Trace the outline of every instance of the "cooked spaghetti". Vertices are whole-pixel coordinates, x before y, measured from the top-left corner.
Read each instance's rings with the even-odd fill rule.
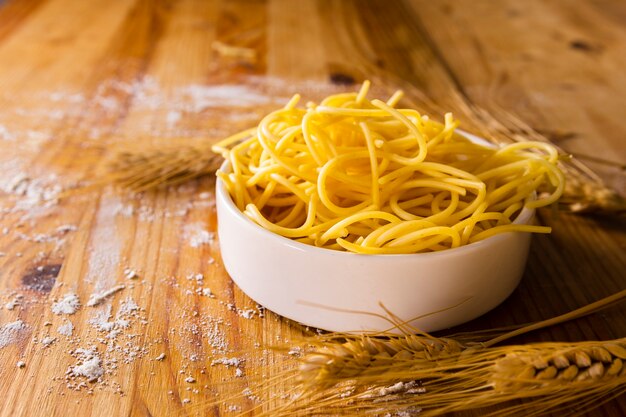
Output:
[[[557,166],[558,152],[549,144],[538,142],[517,143],[499,148],[474,141],[455,131],[459,123],[448,113],[441,124],[412,109],[395,109],[402,93],[395,93],[387,102],[366,99],[370,83],[366,81],[358,93],[337,94],[325,98],[320,104],[308,103],[305,108],[298,108],[299,95],[294,96],[285,107],[269,114],[257,126],[219,142],[212,148],[229,162],[229,170],[218,172],[237,207],[256,223],[270,231],[301,242],[321,247],[367,254],[393,254],[427,252],[459,247],[504,232],[551,232],[549,227],[513,223],[523,207],[534,208],[552,204],[561,196],[565,179]]]

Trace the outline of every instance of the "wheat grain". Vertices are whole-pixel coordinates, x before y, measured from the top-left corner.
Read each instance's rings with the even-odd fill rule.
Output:
[[[613,342],[584,343],[557,350],[548,345],[534,352],[531,345],[523,352],[509,353],[495,362],[491,379],[494,389],[499,392],[515,392],[522,389],[528,389],[544,387],[551,385],[562,387],[565,383],[585,383],[594,382],[626,375],[626,368],[623,363],[626,358],[626,339],[620,339]]]
[[[219,167],[222,161],[221,157],[211,152],[211,142],[200,141],[186,144],[182,146],[151,146],[145,147],[137,145],[116,151],[106,165],[106,172],[101,181],[103,185],[111,184],[136,191],[142,191],[154,188],[178,184],[206,175],[213,174]]]
[[[452,339],[440,338],[410,334],[400,337],[394,337],[386,339],[364,336],[348,340],[343,343],[324,343],[322,348],[304,356],[299,369],[299,381],[307,386],[327,387],[343,380],[358,378],[362,383],[372,383],[378,381],[386,381],[392,375],[413,369],[417,367],[424,368],[436,366],[439,360],[456,356],[465,349],[464,345]]]

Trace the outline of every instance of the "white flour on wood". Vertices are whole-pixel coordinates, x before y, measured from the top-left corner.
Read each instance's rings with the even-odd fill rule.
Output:
[[[106,299],[116,293],[124,289],[126,285],[118,285],[109,289],[101,291],[97,293],[91,294],[89,299],[86,304],[86,306],[92,307],[100,304]]]
[[[100,356],[96,350],[86,349],[78,349],[74,352],[78,357],[78,361],[76,365],[72,366],[68,369],[67,374],[72,377],[85,377],[90,382],[94,382],[104,375],[104,368],[101,366],[102,362]]]
[[[68,320],[65,322],[57,328],[57,332],[62,335],[69,337],[71,337],[73,334],[74,327],[71,321]]]
[[[75,293],[67,293],[62,299],[52,305],[52,312],[57,315],[70,315],[75,313],[80,307],[80,301],[78,297]]]
[[[18,320],[6,324],[0,328],[0,348],[3,348],[13,343],[17,342],[25,337],[24,331],[27,330],[27,326],[22,320]]]
[[[122,244],[116,227],[115,216],[116,210],[120,204],[119,197],[115,196],[107,195],[102,197],[96,218],[94,230],[91,236],[88,253],[89,255],[88,268],[85,280],[89,282],[95,282],[95,291],[101,291],[115,284],[117,269],[120,262],[120,253],[122,249]]]
[[[184,230],[185,236],[188,241],[190,246],[195,248],[199,247],[203,245],[212,243],[215,237],[215,233],[207,230],[205,223],[197,222],[186,225]]]

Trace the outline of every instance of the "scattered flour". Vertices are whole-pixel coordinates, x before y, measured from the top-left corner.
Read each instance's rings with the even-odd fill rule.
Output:
[[[96,226],[92,234],[91,240],[88,251],[89,256],[88,267],[85,279],[87,282],[96,282],[95,291],[101,291],[115,284],[115,279],[120,261],[120,255],[122,243],[116,228],[115,211],[120,203],[120,197],[107,195],[102,198],[96,218]]]
[[[10,301],[5,304],[5,308],[8,310],[14,310],[17,306],[21,305],[23,299],[23,295],[19,294],[18,294]]]
[[[110,307],[107,311],[101,311],[97,312],[93,318],[88,321],[96,329],[101,332],[106,333],[106,339],[115,339],[122,331],[130,326],[130,321],[122,318],[117,318],[111,321]]]
[[[135,279],[139,278],[139,274],[133,269],[127,268],[124,270],[124,274],[125,278],[130,279]]]
[[[201,112],[207,108],[229,106],[237,107],[240,106],[252,106],[270,103],[270,97],[258,93],[243,85],[222,85],[216,86],[194,85],[189,85],[179,89],[178,92],[182,97],[190,106],[189,110],[195,113]]]
[[[40,343],[45,347],[48,347],[53,344],[56,340],[56,338],[49,336],[47,336],[43,338]]]
[[[248,319],[252,319],[256,313],[257,312],[253,309],[244,309],[246,310],[239,309],[237,312],[240,317]]]
[[[94,382],[104,375],[104,370],[101,359],[98,353],[95,349],[78,349],[74,352],[78,357],[78,361],[76,365],[70,367],[66,373],[69,377],[83,377],[87,378],[88,382]]]
[[[254,395],[253,391],[249,388],[244,388],[246,389],[242,390],[242,395],[253,401],[258,401],[259,399],[259,397],[255,395]]]
[[[132,298],[129,297],[121,303],[117,313],[115,319],[111,321],[111,306],[102,311],[98,311],[89,321],[95,329],[106,334],[105,338],[109,340],[113,340],[124,330],[130,327],[133,318],[137,318],[135,312],[137,312],[140,308]]]
[[[380,396],[384,396],[403,393],[410,394],[415,394],[424,393],[425,389],[419,385],[418,381],[412,381],[404,382],[400,381],[390,386],[380,388],[377,393]]]
[[[0,125],[0,139],[3,140],[12,141],[16,139],[14,134],[9,131],[4,125]]]
[[[91,294],[89,299],[85,305],[91,307],[96,306],[112,295],[124,289],[125,285],[120,284],[111,288],[97,293]]]
[[[137,123],[137,129],[125,131],[128,137],[138,137],[141,132],[154,136],[163,136],[163,123],[172,130],[166,133],[172,137],[184,138],[210,134],[217,137],[237,129],[236,123],[244,124],[258,120],[261,105],[274,106],[289,99],[280,96],[281,86],[269,90],[261,79],[247,83],[223,86],[189,85],[165,92],[152,77],[145,78],[131,83],[108,80],[104,82],[95,97],[88,99],[80,94],[60,91],[43,92],[41,104],[41,109],[8,107],[28,120],[63,120],[69,117],[83,116],[94,106],[99,114],[116,111],[124,102],[122,93],[131,95],[137,110],[148,109],[147,120],[159,114],[159,123]],[[120,304],[114,320],[111,314],[111,303],[105,303],[90,322],[98,331],[88,330],[70,341],[86,347],[72,352],[77,362],[67,369],[68,382],[76,380],[75,388],[87,387],[85,381],[99,381],[105,375],[112,374],[119,364],[129,362],[150,352],[139,335],[126,330],[137,322],[146,324],[135,301],[130,297]],[[132,216],[148,221],[162,214],[153,212],[155,208],[139,204],[123,205],[116,197],[104,196],[98,211],[95,227],[88,250],[88,269],[85,280],[95,284],[94,292],[87,302],[86,306],[96,306],[125,287],[114,281],[119,274],[122,242],[116,231],[116,222],[121,221],[117,215]],[[7,170],[9,180],[0,184],[0,190],[16,198],[16,208],[22,210],[55,205],[62,190],[56,175],[35,176],[25,168]],[[234,368],[235,376],[243,376],[243,358],[234,358],[228,346],[224,326],[230,326],[220,318],[199,311],[193,311],[194,326],[184,324],[179,332],[189,344],[208,345],[213,355],[225,356],[210,363]],[[184,237],[190,247],[199,248],[213,243],[215,236],[202,221],[186,226]],[[11,139],[15,137],[33,142],[55,140],[54,130],[46,131],[27,130],[19,132],[4,124],[0,126],[0,139]],[[19,320],[0,327],[0,348],[26,336],[27,325]],[[199,112],[205,112],[202,116],[216,111],[228,122],[214,132],[207,132],[205,127],[186,127],[187,121],[191,126]],[[82,307],[77,294],[68,293],[51,305],[55,315],[72,315]],[[184,216],[189,210],[199,208],[212,198],[213,192],[203,192],[198,198],[205,200],[172,211],[171,215]],[[203,274],[195,274],[192,288],[195,294],[214,298],[211,288],[204,287]],[[87,139],[99,139],[111,133],[106,129],[88,129],[92,116],[86,114],[84,128]],[[65,317],[57,329],[58,335],[72,337],[75,332],[73,323]],[[56,342],[55,347],[69,341],[48,336],[39,341],[44,347]],[[140,277],[136,270],[125,268],[124,277],[130,281]],[[202,363],[213,358],[186,354],[191,362]],[[72,224],[58,227],[56,233],[61,234],[76,230]],[[45,235],[37,235],[27,240],[39,243],[48,242]],[[4,306],[10,310],[20,305],[19,300],[13,299]],[[236,310],[243,317],[252,318],[254,310]],[[160,361],[165,359],[165,352],[154,359]],[[139,281],[133,281],[129,286],[140,285]],[[64,104],[50,107],[51,102]],[[7,235],[10,229],[4,228],[2,232]],[[101,343],[97,350],[92,343]],[[27,365],[21,361],[17,365],[21,367]],[[183,403],[190,403],[191,399],[184,399]],[[148,125],[151,131],[143,132]],[[56,107],[64,110],[49,110]],[[89,99],[91,106],[85,106]],[[0,169],[6,171],[5,164]]]
[[[75,313],[80,307],[80,301],[78,297],[75,293],[67,293],[61,300],[57,302],[52,305],[52,312],[57,315],[63,315],[61,314],[71,315]]]
[[[18,320],[6,324],[0,328],[0,348],[2,348],[13,343],[14,343],[23,338],[23,331],[27,330],[27,326],[22,320]]]
[[[205,230],[205,225],[200,222],[192,223],[185,226],[185,235],[189,242],[189,246],[196,248],[206,244],[209,244],[213,242],[215,236],[214,232],[212,232]]]
[[[204,279],[204,275],[201,273],[195,273],[197,274],[192,273],[186,276],[187,280],[194,281],[196,281],[198,284],[202,284]]]
[[[215,298],[215,295],[213,294],[211,289],[207,287],[203,288],[199,288],[201,295],[211,298]]]
[[[7,194],[19,197],[11,211],[21,211],[44,208],[50,207],[57,204],[59,195],[63,189],[59,184],[59,180],[57,176],[53,174],[38,178],[32,178],[26,173],[22,171],[18,171],[17,173],[13,173],[13,176],[5,179],[0,183],[0,190]]]
[[[243,359],[234,357],[232,358],[228,358],[224,357],[222,358],[216,359],[211,362],[211,366],[217,365],[220,364],[224,365],[227,367],[238,367],[243,363]]]
[[[115,208],[113,212],[114,215],[118,215],[126,217],[130,217],[134,215],[135,210],[133,206],[132,205],[124,204],[120,202]]]
[[[181,111],[171,110],[167,113],[166,120],[166,121],[168,128],[172,128],[173,127],[181,120],[182,116]]]
[[[74,327],[71,321],[67,320],[66,322],[61,325],[57,328],[57,332],[62,335],[69,337],[71,337],[73,334]]]
[[[64,234],[69,232],[77,230],[77,228],[75,225],[67,224],[65,225],[64,225],[57,227],[56,232],[60,234]]]
[[[130,315],[133,311],[138,311],[140,308],[135,301],[131,297],[127,297],[127,299],[122,302],[118,311],[117,315],[118,317],[122,317]]]

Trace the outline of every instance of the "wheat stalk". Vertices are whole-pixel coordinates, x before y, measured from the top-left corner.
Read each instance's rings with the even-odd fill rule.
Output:
[[[258,414],[275,416],[306,415],[380,415],[381,411],[411,414],[411,409],[426,417],[439,416],[450,412],[483,408],[483,415],[514,416],[529,416],[555,412],[566,415],[571,404],[577,406],[575,413],[586,411],[626,391],[626,339],[570,343],[544,343],[486,348],[468,346],[452,341],[421,336],[397,337],[384,341],[362,336],[359,342],[353,340],[340,344],[324,346],[321,350],[305,355],[296,374],[296,379],[300,385],[299,394],[286,405]],[[488,407],[499,406],[497,411],[489,412]],[[525,399],[522,404],[510,401]]]
[[[477,349],[489,348],[511,338],[543,328],[555,325],[596,312],[622,301],[626,298],[626,290],[622,290],[610,296],[558,316],[505,331],[487,340],[475,341],[473,335],[459,335],[455,338],[438,338],[420,331],[401,321],[385,308],[386,313],[391,317],[390,322],[403,332],[400,336],[385,333],[362,335],[340,334],[331,334],[323,337],[319,336],[312,340],[306,340],[306,344],[320,348],[305,356],[301,361],[299,381],[308,386],[315,384],[324,387],[337,382],[357,377],[366,383],[377,382],[389,383],[388,376],[417,367],[421,368],[431,366],[442,360],[456,357],[467,350],[473,352]]]
[[[406,333],[400,335],[388,333],[363,335],[336,333],[307,337],[298,344],[290,344],[280,349],[301,352],[296,367],[290,367],[269,380],[263,380],[251,389],[264,400],[249,411],[258,416],[333,415],[383,415],[395,412],[409,416],[414,411],[422,417],[439,416],[449,412],[483,408],[483,415],[514,416],[531,416],[555,411],[567,416],[571,403],[579,407],[573,411],[588,410],[626,391],[626,339],[569,343],[540,343],[506,346],[493,346],[515,336],[583,316],[622,301],[626,296],[625,289],[611,296],[554,318],[504,331],[488,340],[480,341],[481,332],[450,337],[436,337],[422,332],[410,333],[408,325],[389,314],[398,329],[407,329]],[[273,401],[279,388],[291,399],[276,406]],[[241,396],[235,395],[227,400],[234,401]],[[491,406],[498,406],[497,411],[488,411]],[[200,406],[215,406],[214,402]]]
[[[128,146],[123,149],[116,150],[106,163],[106,171],[100,181],[103,186],[111,184],[138,192],[160,187],[178,184],[207,175],[212,174],[217,170],[222,162],[222,158],[211,151],[211,141],[196,141],[182,145],[144,146],[140,144]]]
[[[332,344],[324,343],[324,347],[303,356],[299,368],[282,373],[269,384],[265,381],[253,389],[255,393],[271,394],[279,384],[287,383],[292,389],[288,390],[290,401],[278,406],[268,407],[269,402],[262,402],[250,411],[259,416],[360,415],[418,415],[422,417],[440,416],[450,412],[480,409],[483,416],[538,416],[549,413],[557,413],[564,416],[589,410],[626,391],[626,339],[569,343],[540,343],[486,348],[467,345],[427,336],[395,337],[385,341],[361,336],[359,340]],[[496,412],[489,407],[498,406]]]

